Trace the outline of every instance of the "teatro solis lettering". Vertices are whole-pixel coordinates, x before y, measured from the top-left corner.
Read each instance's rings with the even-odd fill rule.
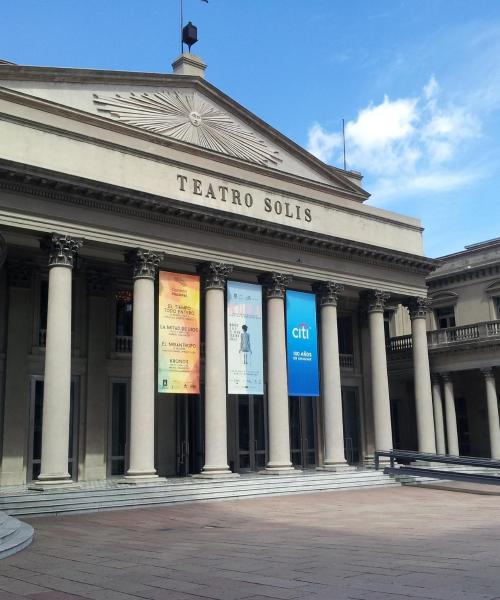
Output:
[[[211,182],[204,182],[199,179],[177,174],[177,180],[179,187],[179,191],[187,193],[213,200],[241,206],[250,209],[254,207],[254,196],[250,193],[237,188],[215,184]],[[299,221],[303,220],[309,224],[312,220],[311,208],[304,208],[299,204],[292,202],[274,199],[264,196],[257,201],[263,202],[265,212],[283,216]]]

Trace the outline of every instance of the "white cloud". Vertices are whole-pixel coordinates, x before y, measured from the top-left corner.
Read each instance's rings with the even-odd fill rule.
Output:
[[[380,104],[372,104],[359,111],[356,119],[348,122],[345,127],[348,163],[348,167],[358,169],[372,180],[372,197],[376,202],[396,195],[403,196],[433,192],[451,191],[466,184],[479,176],[477,171],[472,171],[470,167],[461,167],[459,159],[468,142],[480,136],[481,128],[480,119],[464,106],[445,104],[440,100],[441,88],[433,75],[417,97],[400,98],[392,100],[386,95]],[[308,150],[323,161],[340,163],[342,143],[341,133],[328,131],[316,122],[308,132]]]

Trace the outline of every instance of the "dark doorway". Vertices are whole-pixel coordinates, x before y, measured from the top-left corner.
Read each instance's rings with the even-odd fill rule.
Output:
[[[358,389],[355,387],[342,386],[343,421],[345,459],[351,465],[356,465],[360,463],[361,455],[361,446],[359,398]]]
[[[243,395],[237,396],[238,410],[237,414],[238,426],[237,426],[238,438],[237,442],[238,448],[238,457],[237,472],[256,471],[264,469],[266,465],[266,425],[264,400],[263,396]]]
[[[289,397],[290,436],[291,456],[293,465],[304,469],[315,468],[317,464],[316,441],[316,398],[310,397]]]
[[[183,476],[199,473],[203,467],[202,440],[202,417],[200,397],[197,395],[185,395],[177,394],[176,399],[177,427],[177,443],[176,447],[177,467],[177,476]]]

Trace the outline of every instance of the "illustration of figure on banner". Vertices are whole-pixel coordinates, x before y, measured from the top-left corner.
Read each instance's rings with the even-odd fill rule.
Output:
[[[240,334],[240,348],[239,352],[242,354],[243,364],[245,365],[249,364],[250,355],[252,354],[250,338],[250,334],[248,332],[248,327],[244,324],[242,327],[242,331]]]

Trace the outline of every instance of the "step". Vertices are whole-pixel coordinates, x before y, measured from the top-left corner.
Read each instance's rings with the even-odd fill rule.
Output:
[[[170,485],[163,485],[111,488],[87,488],[73,491],[17,494],[12,497],[4,496],[1,500],[1,507],[11,515],[36,516],[129,508],[140,506],[153,506],[184,502],[219,500],[340,490],[349,489],[401,485],[381,472],[365,471],[364,472],[309,475],[245,477],[229,480],[199,480],[195,479],[177,480]]]
[[[1,517],[0,524],[0,559],[10,556],[26,548],[33,540],[34,531],[31,525],[22,522],[11,516],[6,516],[4,513],[0,513]]]

